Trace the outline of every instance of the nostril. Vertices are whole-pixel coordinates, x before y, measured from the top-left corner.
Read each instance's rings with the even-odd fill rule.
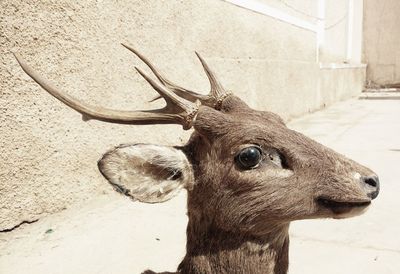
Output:
[[[360,178],[362,183],[364,183],[365,187],[367,191],[367,195],[372,199],[374,199],[378,196],[380,189],[379,180],[377,176],[364,176]]]
[[[377,187],[378,185],[378,181],[377,177],[366,177],[364,178],[363,179],[364,183],[365,183],[373,187]]]

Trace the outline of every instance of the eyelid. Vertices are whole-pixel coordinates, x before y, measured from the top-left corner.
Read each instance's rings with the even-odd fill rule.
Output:
[[[265,154],[261,146],[256,144],[254,144],[248,147],[257,147],[255,148],[259,149],[260,152],[262,157],[266,156],[265,155]]]

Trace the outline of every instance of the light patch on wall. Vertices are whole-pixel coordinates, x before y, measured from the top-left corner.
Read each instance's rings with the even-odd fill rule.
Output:
[[[317,25],[309,22],[305,20],[298,18],[281,11],[278,9],[274,8],[255,0],[223,0],[223,1],[231,3],[235,5],[255,12],[272,17],[276,19],[290,24],[313,32],[317,32]]]

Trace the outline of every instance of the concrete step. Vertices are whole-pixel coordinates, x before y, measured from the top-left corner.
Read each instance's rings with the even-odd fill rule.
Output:
[[[377,90],[369,90],[362,92],[360,96],[358,97],[359,99],[376,100],[399,100],[400,98],[400,89],[381,89]]]

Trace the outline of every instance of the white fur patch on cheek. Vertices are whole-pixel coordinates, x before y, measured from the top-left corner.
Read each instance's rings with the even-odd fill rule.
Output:
[[[358,172],[355,172],[353,176],[356,180],[360,180],[361,176]]]

